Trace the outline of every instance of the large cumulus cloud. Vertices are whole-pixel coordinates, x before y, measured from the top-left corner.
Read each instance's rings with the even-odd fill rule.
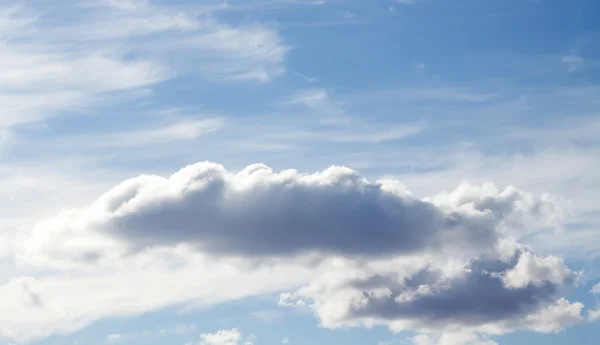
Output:
[[[123,253],[130,253],[154,246],[171,246],[184,243],[194,246],[206,253],[252,257],[280,257],[315,252],[355,257],[371,257],[408,254],[431,251],[478,253],[493,248],[504,232],[522,223],[524,218],[542,216],[555,206],[543,200],[537,200],[513,188],[498,190],[491,186],[480,188],[462,187],[453,194],[445,194],[431,200],[416,200],[398,180],[370,182],[348,168],[334,167],[315,174],[302,174],[292,170],[276,172],[261,164],[251,165],[236,174],[230,173],[218,164],[204,162],[186,167],[167,178],[156,176],[142,176],[126,180],[103,195],[89,207],[70,211],[37,226],[36,233],[28,245],[35,252],[45,252],[57,258],[71,258],[76,255],[77,260],[94,261],[107,254],[106,248],[110,245]]]
[[[23,334],[32,326],[63,330],[80,327],[86,323],[74,324],[71,317],[63,317],[59,326],[52,326],[54,311],[63,307],[45,301],[63,301],[74,309],[68,313],[78,320],[93,320],[112,315],[129,315],[190,300],[215,299],[203,294],[205,289],[232,279],[232,272],[243,272],[228,296],[249,296],[259,293],[289,291],[281,296],[280,304],[311,308],[325,327],[387,325],[393,330],[413,330],[426,333],[439,331],[470,334],[478,340],[481,333],[502,333],[520,329],[550,333],[581,321],[582,304],[561,299],[563,289],[576,283],[577,275],[558,257],[540,255],[518,241],[519,235],[530,227],[554,225],[562,217],[559,206],[549,196],[537,198],[511,187],[499,189],[490,184],[481,186],[462,185],[454,191],[423,199],[415,198],[400,181],[386,180],[371,182],[349,168],[333,167],[310,175],[290,170],[276,172],[261,164],[252,165],[236,173],[229,172],[220,164],[201,162],[184,168],[168,177],[143,175],[122,182],[85,207],[66,211],[50,219],[38,223],[20,248],[18,258],[23,265],[42,265],[85,272],[86,278],[43,278],[21,281],[9,290],[17,291],[21,302],[10,302],[11,312],[28,309],[30,318],[19,321],[4,334]],[[103,272],[103,281],[109,279],[111,268],[118,267],[118,275],[102,297],[102,308],[88,304],[86,295],[70,304],[71,297],[57,292],[65,287],[77,290],[90,282],[95,270]],[[130,288],[129,270],[141,270],[152,280],[160,281],[163,290],[176,292],[139,294]],[[210,262],[221,262],[227,271],[218,273]],[[214,277],[209,281],[188,279],[191,273],[195,277]],[[153,277],[159,266],[161,276],[169,279]]]

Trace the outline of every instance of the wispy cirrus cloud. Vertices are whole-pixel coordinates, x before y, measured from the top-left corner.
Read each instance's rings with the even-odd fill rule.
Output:
[[[128,130],[110,131],[107,133],[99,133],[95,132],[90,134],[82,135],[61,136],[61,138],[53,138],[50,143],[42,143],[31,141],[30,145],[38,145],[46,147],[65,147],[69,145],[76,145],[81,148],[116,148],[139,147],[149,147],[168,144],[174,142],[180,142],[191,141],[200,137],[217,131],[223,128],[226,124],[226,119],[221,117],[208,117],[204,118],[197,116],[190,119],[186,119],[164,123],[153,123]]]
[[[61,13],[77,19],[57,22],[49,19],[45,12],[58,9],[58,2],[41,8],[27,2],[0,10],[0,34],[5,37],[0,55],[0,61],[5,68],[0,73],[0,99],[5,106],[0,118],[0,127],[8,127],[40,120],[66,112],[85,111],[112,98],[116,92],[123,93],[150,87],[185,72],[195,72],[207,79],[237,81],[251,80],[265,82],[285,72],[284,59],[288,50],[275,30],[259,24],[249,26],[235,27],[214,19],[212,14],[223,7],[211,7],[186,10],[163,3],[155,5],[147,1],[101,1],[89,6],[78,6],[67,2],[59,4]],[[153,48],[159,41],[161,46],[160,52]]]
[[[286,138],[304,138],[310,140],[318,140],[345,143],[366,143],[375,144],[404,139],[418,134],[427,128],[425,121],[407,123],[374,124],[370,121],[363,120],[362,116],[357,115],[346,109],[345,102],[335,99],[325,89],[307,89],[295,93],[280,104],[306,112],[304,116],[312,119],[312,126],[303,131],[291,129],[285,130]]]

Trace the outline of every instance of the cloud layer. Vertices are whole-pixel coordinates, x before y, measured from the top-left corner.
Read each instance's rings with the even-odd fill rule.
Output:
[[[284,61],[288,48],[274,29],[261,25],[233,26],[214,19],[214,14],[223,8],[219,6],[198,6],[183,9],[177,5],[153,4],[147,1],[115,1],[103,0],[90,2],[85,5],[61,4],[55,3],[37,7],[34,1],[25,1],[13,6],[0,6],[0,34],[3,38],[0,62],[5,67],[0,73],[0,97],[5,109],[0,116],[0,128],[8,128],[75,111],[89,110],[91,105],[108,104],[148,94],[140,91],[185,73],[192,73],[212,81],[253,81],[266,82],[285,72]],[[48,13],[66,15],[70,20],[52,20]]]

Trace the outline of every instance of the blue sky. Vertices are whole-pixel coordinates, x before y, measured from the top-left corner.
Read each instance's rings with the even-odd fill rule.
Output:
[[[125,0],[29,1],[0,1],[0,237],[0,344],[267,345],[279,344],[418,345],[595,344],[600,333],[600,207],[600,2],[592,0],[455,0],[264,0],[248,1]]]

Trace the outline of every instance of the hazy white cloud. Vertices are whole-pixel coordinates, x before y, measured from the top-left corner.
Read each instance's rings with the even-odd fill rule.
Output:
[[[285,135],[282,135],[280,139],[304,139],[312,142],[316,140],[343,143],[380,143],[398,140],[417,135],[427,128],[425,122],[407,123],[395,123],[375,125],[364,120],[359,116],[353,114],[345,107],[345,102],[334,99],[326,90],[313,88],[297,92],[286,99],[282,105],[298,108],[306,112],[308,117],[314,120],[311,127],[304,130],[298,130],[297,120],[293,128],[284,128]],[[315,126],[315,122],[323,126]]]
[[[127,317],[178,305],[193,309],[292,288],[309,280],[316,272],[312,269],[292,262],[266,267],[252,267],[237,260],[220,260],[191,252],[182,247],[170,250],[156,248],[134,258],[126,259],[105,268],[95,266],[84,271],[72,270],[65,274],[54,274],[50,271],[42,277],[18,276],[27,270],[27,266],[20,266],[22,271],[0,286],[0,293],[8,298],[0,299],[0,309],[6,312],[0,316],[0,338],[24,342],[44,338],[53,334],[68,334],[81,329],[98,320],[109,317]]]
[[[192,333],[197,331],[197,326],[193,324],[177,324],[177,325],[152,329],[141,330],[122,334],[120,333],[115,333],[107,335],[107,340],[112,343],[120,342],[121,343],[127,343],[135,339],[144,338],[150,338],[165,337],[175,335],[182,335]]]
[[[457,332],[455,333],[431,334],[420,334],[409,339],[412,345],[498,345],[497,343],[478,334],[462,332]]]
[[[194,119],[183,120],[171,123],[163,124],[156,124],[126,131],[115,131],[105,134],[96,134],[84,135],[66,136],[52,141],[53,144],[60,146],[72,145],[98,147],[127,147],[163,145],[172,142],[193,140],[203,135],[215,132],[221,129],[226,123],[225,118],[216,118]]]
[[[584,58],[580,56],[573,55],[562,56],[561,60],[567,67],[570,72],[576,72],[592,68],[600,68],[600,61],[597,60]]]
[[[120,341],[122,337],[121,334],[120,334],[114,333],[116,334],[111,334],[107,336],[107,340],[110,342],[116,342]]]
[[[588,320],[591,322],[595,322],[599,320],[600,320],[600,304],[593,309],[588,310]],[[596,284],[591,288],[590,293],[594,295],[599,295],[600,293],[600,283]]]
[[[462,87],[438,86],[428,87],[417,87],[379,90],[366,91],[359,94],[353,95],[353,102],[360,102],[401,101],[416,103],[418,102],[456,103],[483,103],[493,100],[495,95],[493,94],[474,91],[467,88]],[[425,68],[424,65],[417,65],[419,70]]]
[[[0,120],[0,127],[9,127],[58,115],[65,111],[81,111],[115,98],[115,93],[150,87],[184,72],[198,72],[206,78],[222,80],[250,80],[267,81],[285,71],[283,64],[287,50],[277,32],[259,24],[246,27],[233,27],[212,18],[210,14],[222,8],[198,8],[195,12],[178,9],[176,5],[155,5],[149,1],[101,1],[92,6],[72,6],[66,1],[60,11],[76,20],[48,22],[38,8],[26,1],[19,6],[0,9],[0,34],[6,37],[0,50],[0,63],[5,67],[0,73],[0,100],[4,105]],[[149,38],[161,43],[161,52],[153,51],[146,42]]]

